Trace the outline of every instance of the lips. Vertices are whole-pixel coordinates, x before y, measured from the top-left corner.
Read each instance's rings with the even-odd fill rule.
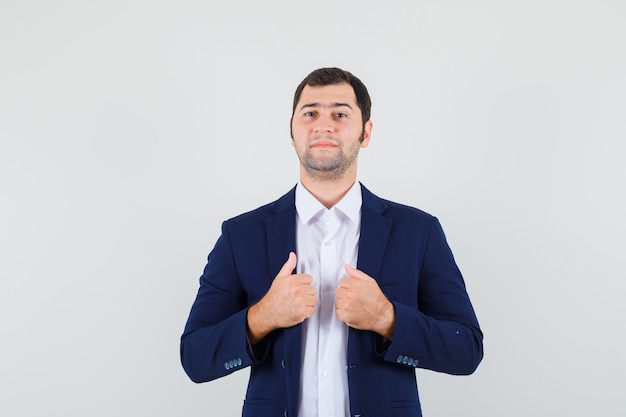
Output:
[[[337,146],[337,145],[330,143],[317,143],[310,146],[313,148],[324,149],[330,148],[333,148]]]
[[[311,148],[325,149],[334,148],[338,146],[338,142],[336,141],[331,140],[327,139],[320,139],[316,140],[313,140],[313,141],[310,145]]]

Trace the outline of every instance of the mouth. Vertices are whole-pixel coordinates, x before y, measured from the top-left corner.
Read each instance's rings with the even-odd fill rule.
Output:
[[[310,144],[310,148],[319,149],[328,149],[335,148],[339,145],[336,142],[328,140],[318,140]]]

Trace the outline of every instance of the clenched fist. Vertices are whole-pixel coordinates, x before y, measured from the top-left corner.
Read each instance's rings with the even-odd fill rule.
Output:
[[[296,253],[290,252],[288,259],[275,278],[269,290],[259,302],[249,308],[247,317],[248,335],[251,343],[255,344],[259,342],[268,334],[275,329],[291,327],[302,322],[313,315],[317,304],[316,290],[312,285],[313,279],[311,275],[305,274],[292,274],[297,264]]]
[[[348,275],[339,281],[339,287],[335,292],[335,307],[337,317],[351,327],[361,330],[368,330],[376,332],[392,341],[395,327],[395,311],[393,305],[383,293],[375,280],[363,272],[345,264],[345,270]]]

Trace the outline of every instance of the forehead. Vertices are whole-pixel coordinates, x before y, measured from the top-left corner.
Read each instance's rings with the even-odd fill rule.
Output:
[[[336,84],[321,86],[305,86],[295,109],[298,109],[304,105],[316,104],[323,105],[328,105],[334,103],[345,103],[351,105],[356,109],[358,106],[353,88],[349,83],[341,83],[340,84]]]

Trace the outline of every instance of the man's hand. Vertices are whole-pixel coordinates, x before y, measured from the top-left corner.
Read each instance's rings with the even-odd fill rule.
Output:
[[[292,274],[297,264],[296,253],[290,252],[288,259],[279,272],[265,296],[256,304],[249,308],[247,318],[249,340],[253,344],[260,342],[265,336],[275,329],[291,327],[302,322],[313,315],[317,304],[316,290],[312,285],[313,279],[311,275],[305,274]]]
[[[395,311],[393,305],[382,292],[376,281],[365,273],[346,264],[345,269],[348,275],[339,281],[339,287],[335,292],[335,305],[337,317],[351,327],[356,329],[373,331],[392,341],[395,327]]]

